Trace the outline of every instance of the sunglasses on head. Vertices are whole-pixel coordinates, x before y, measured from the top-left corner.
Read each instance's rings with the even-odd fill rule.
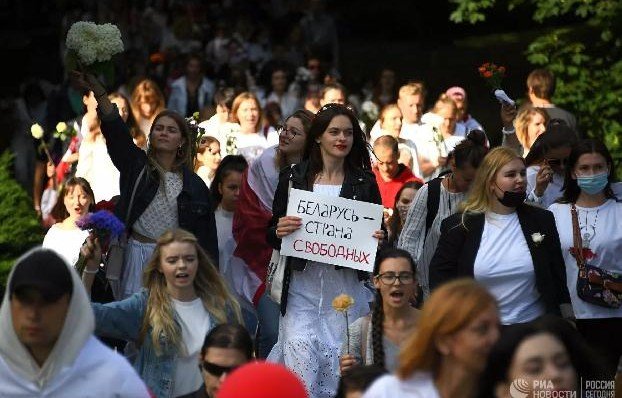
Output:
[[[232,366],[226,367],[218,365],[205,361],[204,361],[199,364],[199,368],[204,371],[216,377],[219,377],[226,373],[229,374],[239,367],[237,366]]]

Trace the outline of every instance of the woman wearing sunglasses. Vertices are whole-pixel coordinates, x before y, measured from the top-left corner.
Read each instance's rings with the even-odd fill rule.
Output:
[[[209,332],[205,338],[201,351],[199,359],[199,367],[203,378],[204,384],[200,389],[193,393],[178,398],[214,398],[225,379],[228,375],[242,365],[251,361],[253,357],[253,345],[251,337],[248,332],[243,326],[236,324],[222,324],[217,326]]]
[[[409,253],[401,249],[387,248],[378,254],[375,262],[373,282],[376,289],[376,297],[371,314],[358,319],[349,326],[350,340],[342,346],[342,355],[340,359],[340,370],[342,374],[359,365],[374,365],[392,372],[397,368],[397,359],[401,342],[405,341],[414,331],[420,311],[411,306],[411,300],[416,292],[416,267]]]
[[[553,119],[548,123],[545,133],[539,136],[533,144],[529,153],[525,159],[527,167],[527,201],[546,208],[555,202],[563,193],[565,166],[572,146],[576,141],[576,133],[562,121],[558,119]]]

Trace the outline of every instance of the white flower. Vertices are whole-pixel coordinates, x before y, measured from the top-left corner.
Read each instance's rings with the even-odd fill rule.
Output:
[[[544,239],[546,235],[538,232],[536,233],[531,234],[532,241],[537,244],[541,243]]]
[[[56,126],[56,131],[60,132],[64,132],[67,128],[67,124],[64,122],[59,122]]]
[[[373,101],[368,100],[364,102],[363,101],[362,108],[363,112],[365,112],[370,118],[375,119],[378,117],[379,112],[378,107]]]
[[[44,134],[44,130],[43,129],[39,124],[36,123],[31,126],[31,135],[36,139],[40,139],[42,138]]]
[[[77,55],[81,63],[85,65],[90,65],[96,62],[101,62],[108,61],[116,54],[124,50],[120,32],[116,26],[109,23],[100,25],[90,22],[79,21],[73,24],[67,33],[66,44],[68,50],[74,51]]]

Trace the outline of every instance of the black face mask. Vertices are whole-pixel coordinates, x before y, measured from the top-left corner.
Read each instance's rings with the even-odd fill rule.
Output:
[[[504,191],[504,194],[502,198],[497,198],[501,204],[507,207],[515,208],[522,204],[526,199],[526,192],[524,191],[519,192],[509,191]]]

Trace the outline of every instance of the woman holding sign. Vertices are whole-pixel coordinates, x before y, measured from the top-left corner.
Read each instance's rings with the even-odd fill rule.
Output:
[[[331,307],[332,298],[344,293],[354,298],[354,305],[348,309],[349,319],[357,319],[368,312],[371,295],[362,282],[369,274],[357,270],[289,256],[281,302],[281,317],[278,340],[267,359],[272,361],[281,362],[298,374],[305,383],[311,398],[333,397],[338,386],[340,350],[347,326],[345,317]],[[302,227],[302,218],[286,215],[288,196],[288,186],[291,179],[293,188],[312,192],[327,196],[339,197],[377,204],[381,204],[381,197],[371,167],[365,137],[354,114],[345,106],[337,104],[327,104],[317,113],[306,138],[304,155],[301,163],[281,173],[273,205],[273,215],[267,237],[273,248],[280,249],[281,239]],[[379,240],[384,240],[384,231],[378,230],[372,235]]]

